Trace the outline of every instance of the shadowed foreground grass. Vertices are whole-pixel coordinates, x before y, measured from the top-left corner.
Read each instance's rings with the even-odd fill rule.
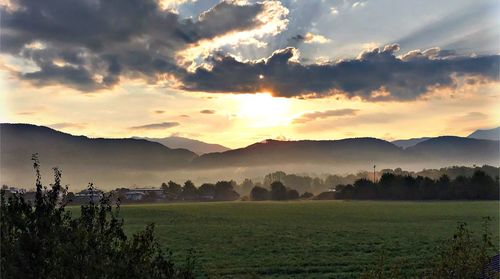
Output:
[[[121,213],[125,220],[126,231],[131,233],[141,229],[147,224],[154,222],[159,241],[173,251],[176,257],[183,257],[189,248],[193,248],[200,264],[210,277],[313,277],[357,278],[366,268],[374,265],[383,251],[387,262],[391,263],[405,258],[405,273],[425,268],[426,260],[432,257],[443,240],[452,236],[456,229],[457,222],[465,222],[478,238],[482,232],[482,217],[490,216],[493,242],[498,244],[499,234],[499,202],[399,202],[367,201],[304,201],[300,202],[250,202],[192,203],[153,205],[132,205],[122,206]]]

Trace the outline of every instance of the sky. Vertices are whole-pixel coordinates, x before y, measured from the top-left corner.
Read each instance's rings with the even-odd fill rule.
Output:
[[[236,148],[267,139],[297,140],[304,139],[336,139],[367,136],[391,140],[427,136],[450,135],[465,136],[477,129],[492,128],[500,125],[500,20],[500,6],[497,1],[459,0],[430,1],[346,0],[232,1],[186,0],[0,0],[0,122],[37,124],[78,135],[119,138],[136,136],[149,137],[181,136]]]

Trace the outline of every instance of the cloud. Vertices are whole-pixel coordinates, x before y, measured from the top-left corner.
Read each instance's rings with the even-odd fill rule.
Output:
[[[425,23],[422,27],[411,32],[406,33],[396,40],[405,48],[427,47],[433,45],[437,45],[460,50],[472,50],[484,53],[498,53],[498,22],[497,18],[498,4],[494,1],[476,1],[456,11],[445,16],[439,17],[435,20]]]
[[[259,18],[268,12],[266,2],[253,4],[241,4],[235,1],[223,1],[194,19],[183,19],[175,12],[160,5],[157,0],[108,0],[74,1],[47,0],[42,2],[37,0],[11,0],[12,6],[0,6],[2,17],[2,26],[0,33],[2,40],[1,52],[34,63],[37,69],[30,72],[17,72],[18,77],[40,86],[55,84],[62,84],[83,91],[93,91],[112,87],[119,83],[121,77],[139,78],[154,83],[164,78],[164,74],[178,74],[186,71],[182,66],[177,64],[176,54],[182,50],[206,40],[212,40],[228,34],[261,28],[263,23]],[[184,1],[164,1],[164,4],[180,3]]]
[[[130,127],[129,129],[134,130],[151,130],[166,129],[178,126],[181,125],[177,122],[163,122],[161,123],[156,123],[144,125]]]
[[[323,119],[332,117],[347,116],[352,116],[356,115],[359,110],[355,109],[338,109],[336,110],[318,111],[307,113],[302,114],[301,116],[293,120],[293,123],[300,124],[301,124],[319,119]]]
[[[19,112],[16,114],[21,115],[33,115],[37,113],[34,111],[25,111],[23,112]]]
[[[456,117],[454,120],[455,123],[460,123],[472,121],[478,121],[488,119],[488,115],[481,112],[469,112],[469,113]]]
[[[187,90],[223,93],[242,93],[271,92],[274,96],[293,97],[322,97],[338,94],[370,100],[412,100],[437,87],[455,88],[457,77],[476,76],[490,80],[498,80],[498,55],[470,57],[460,56],[445,50],[430,49],[397,55],[398,47],[372,48],[356,58],[336,62],[299,64],[297,48],[278,49],[269,58],[250,61],[243,61],[228,54],[217,53],[220,49],[248,44],[260,46],[265,45],[264,40],[287,29],[289,10],[278,1],[261,1],[254,3],[243,1],[223,1],[197,16],[185,19],[168,7],[191,1],[185,0],[99,0],[75,1],[47,0],[10,0],[11,6],[1,6],[2,22],[0,33],[2,44],[1,52],[19,59],[20,64],[34,64],[34,70],[24,67],[15,73],[20,79],[27,80],[38,86],[58,84],[90,92],[111,88],[120,83],[120,79],[139,79],[149,83],[172,82],[168,85]],[[303,33],[294,37],[296,41],[307,43],[326,43],[329,39],[318,34]],[[366,2],[352,2],[351,8],[362,7]],[[456,21],[452,19],[447,26]]]
[[[350,129],[354,129],[357,131],[361,131],[359,135],[366,135],[364,131],[363,127],[387,127],[387,124],[391,124],[397,121],[406,115],[399,112],[395,113],[379,112],[373,112],[364,114],[356,112],[356,114],[351,117],[340,117],[336,118],[332,121],[311,121],[304,125],[295,125],[295,127],[299,132],[303,133],[327,131],[338,131],[346,128]]]
[[[202,34],[208,34],[204,37],[213,38],[218,35],[233,31],[239,31],[247,29],[250,26],[254,27],[263,24],[257,20],[256,16],[262,12],[264,8],[264,6],[261,2],[254,5],[248,5],[246,4],[240,5],[235,2],[223,1],[215,6],[199,15],[198,20],[199,28]]]
[[[265,1],[257,4],[261,9],[259,14],[254,17],[252,28],[248,28],[244,30],[238,30],[234,32],[229,32],[223,35],[207,39],[202,40],[190,45],[185,49],[177,53],[177,63],[192,72],[203,61],[199,61],[208,57],[212,52],[217,51],[226,46],[234,47],[242,45],[254,45],[258,47],[264,47],[268,44],[261,40],[266,36],[274,36],[286,29],[288,22],[287,18],[289,11],[278,1]],[[236,21],[242,21],[243,19],[236,17],[239,15],[230,15]]]
[[[330,42],[330,39],[327,38],[321,35],[319,35],[313,34],[309,32],[304,35],[301,35],[299,34],[290,38],[290,41],[295,42],[303,42],[309,44],[315,43],[322,44]]]
[[[483,119],[489,118],[488,117],[488,115],[480,112],[470,112],[464,116],[468,119],[474,120]]]
[[[207,109],[203,109],[205,110],[201,110],[200,113],[205,114],[215,114],[216,112],[215,110]]]
[[[86,128],[88,124],[86,123],[76,123],[64,122],[62,123],[57,123],[49,125],[48,126],[54,129],[62,129],[69,128],[80,129],[84,129]]]
[[[446,117],[446,131],[456,131],[459,133],[472,133],[470,132],[476,130],[480,127],[485,127],[485,124],[490,123],[493,118],[490,118],[488,114],[482,112],[474,111],[470,111],[470,112],[458,114],[452,116]]]
[[[166,9],[174,9],[179,6],[186,3],[190,2],[194,2],[197,0],[158,0],[158,2],[161,8],[165,10]]]
[[[362,8],[366,5],[366,2],[356,2],[352,4],[352,7],[353,9]]]
[[[157,114],[162,114],[166,112],[163,110],[155,110],[154,113]]]
[[[400,56],[395,55],[399,50],[399,45],[391,44],[381,48],[375,48],[361,53],[357,58],[328,63],[314,64],[301,64],[298,60],[298,50],[291,47],[275,51],[271,56],[266,59],[247,61],[240,61],[233,56],[218,54],[212,56],[206,61],[210,64],[210,68],[200,67],[193,73],[189,73],[181,78],[182,88],[186,90],[220,93],[247,93],[270,92],[275,96],[284,97],[299,97],[303,98],[331,96],[340,94],[349,97],[359,97],[365,100],[375,101],[390,100],[414,100],[433,89],[438,88],[454,88],[457,84],[457,78],[463,77],[474,76],[491,81],[499,81],[499,55],[493,55],[472,57],[468,56],[450,56],[442,57],[435,50],[423,50],[422,55],[404,54]],[[261,80],[260,76],[266,77]]]

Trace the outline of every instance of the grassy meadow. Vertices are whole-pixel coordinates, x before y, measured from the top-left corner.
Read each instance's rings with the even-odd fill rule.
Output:
[[[489,215],[492,219],[490,228],[493,234],[494,242],[499,243],[499,202],[395,202],[373,201],[295,201],[290,202],[241,202],[132,205],[122,206],[121,213],[125,220],[126,231],[131,233],[144,228],[147,223],[155,223],[157,236],[163,246],[170,248],[175,257],[183,258],[189,248],[193,248],[199,264],[210,278],[228,277],[235,278],[273,277],[320,278],[357,278],[364,269],[375,265],[383,251],[387,262],[404,261],[405,271],[424,269],[428,258],[435,255],[436,249],[446,238],[451,238],[459,221],[466,222],[478,238],[482,231],[482,218]]]

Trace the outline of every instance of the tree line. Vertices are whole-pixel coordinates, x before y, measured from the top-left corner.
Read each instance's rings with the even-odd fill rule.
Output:
[[[342,184],[353,184],[356,180],[363,179],[373,179],[373,172],[369,171],[360,171],[355,173],[343,175],[337,174],[305,175],[293,174],[289,174],[282,171],[275,171],[264,176],[260,183],[247,178],[241,184],[233,183],[235,190],[243,196],[249,195],[254,186],[269,188],[274,181],[279,181],[288,187],[290,187],[302,193],[307,192],[318,194],[322,192],[327,191],[337,185]],[[392,174],[417,177],[419,176],[426,177],[433,179],[438,179],[441,175],[446,175],[451,179],[461,176],[471,177],[475,171],[482,171],[492,177],[496,177],[500,172],[500,168],[487,165],[470,167],[462,166],[457,166],[445,167],[437,169],[424,169],[420,171],[409,171],[398,168],[391,169],[387,167],[376,172],[376,178],[380,177],[385,173],[392,173]]]
[[[367,179],[358,179],[352,184],[341,184],[336,186],[333,195],[335,199],[373,199],[396,200],[495,200],[499,199],[499,180],[498,175],[494,178],[480,170],[476,170],[470,177],[460,175],[452,179],[446,174],[441,175],[438,179],[420,176],[403,175],[391,173],[384,173],[377,182]],[[319,195],[318,198],[332,196],[332,192],[327,192]]]
[[[228,201],[239,199],[240,195],[234,190],[235,182],[233,181],[220,181],[214,184],[210,183],[205,183],[197,188],[192,181],[188,180],[182,186],[172,181],[166,183],[162,183],[161,188],[164,192],[167,200],[173,201],[178,200],[205,200]]]
[[[279,181],[274,181],[270,186],[269,191],[267,188],[259,186],[255,186],[251,191],[250,195],[250,199],[254,201],[275,200],[279,201],[282,200],[293,200],[301,198],[305,199],[310,198],[314,195],[310,192],[306,192],[301,195],[300,196],[298,191],[294,189],[286,187],[284,184]]]
[[[500,168],[486,165],[480,167],[460,167],[456,166],[438,169],[427,169],[417,172],[405,171],[400,168],[392,169],[383,169],[376,173],[363,171],[356,174],[342,175],[324,175],[317,177],[311,177],[306,175],[288,174],[282,171],[273,172],[265,175],[261,182],[255,182],[248,178],[244,179],[240,184],[233,180],[213,183],[204,183],[197,187],[190,179],[182,184],[171,181],[161,184],[159,188],[148,188],[155,191],[144,191],[144,195],[139,202],[184,201],[217,201],[250,200],[258,201],[263,200],[291,200],[301,198],[310,198],[317,193],[316,199],[405,199],[410,200],[445,199],[498,199],[498,175]],[[126,198],[127,193],[137,189],[125,188],[118,188],[112,191],[114,200],[116,198],[123,202],[135,202]],[[67,200],[79,203],[72,192],[68,192],[66,196]],[[33,196],[34,192],[26,192],[24,197]],[[4,190],[8,190],[8,186],[4,186]],[[379,180],[374,184],[373,179]]]

